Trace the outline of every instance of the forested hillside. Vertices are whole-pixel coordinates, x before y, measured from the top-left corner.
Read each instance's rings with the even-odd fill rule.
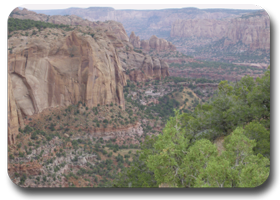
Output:
[[[238,82],[231,84],[226,81],[221,81],[218,88],[218,93],[206,103],[202,105],[198,105],[193,113],[181,113],[175,109],[175,116],[170,118],[166,124],[162,133],[156,137],[147,137],[141,148],[141,151],[135,156],[130,168],[125,169],[119,176],[114,183],[114,187],[255,187],[264,183],[269,176],[270,168],[270,68],[263,77],[255,80],[248,76],[244,77]]]

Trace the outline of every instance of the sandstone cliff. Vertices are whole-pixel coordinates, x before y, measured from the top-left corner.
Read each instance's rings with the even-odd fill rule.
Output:
[[[170,37],[189,38],[196,38],[205,39],[210,38],[209,43],[224,38],[223,47],[236,44],[239,42],[249,46],[247,50],[252,50],[261,49],[270,50],[270,24],[269,17],[266,12],[262,11],[251,14],[245,15],[244,16],[228,20],[201,19],[176,20],[172,25]],[[200,45],[199,40],[196,45]]]
[[[270,48],[270,22],[269,17],[266,12],[261,12],[254,15],[246,15],[240,18],[236,18],[231,20],[229,24],[226,26],[226,30],[227,30],[225,34],[226,39],[223,46],[227,46],[231,44],[235,44],[240,41],[244,44],[249,46],[250,51],[251,50],[262,49],[269,50]]]
[[[166,78],[164,77],[169,76],[169,65],[164,61],[155,57],[152,57],[148,55],[144,55],[133,51],[129,52],[121,52],[120,51],[119,56],[122,62],[122,65],[128,75],[129,79],[133,81],[142,82],[148,80]]]
[[[23,116],[29,116],[38,113],[47,108],[75,104],[80,101],[84,103],[89,107],[97,106],[97,104],[109,104],[112,102],[120,105],[124,108],[125,104],[123,94],[123,86],[126,85],[126,77],[124,73],[118,56],[113,45],[108,39],[101,37],[95,39],[88,35],[84,36],[80,33],[74,32],[69,32],[65,37],[61,30],[53,29],[52,30],[46,29],[41,34],[45,34],[50,31],[55,31],[56,38],[28,37],[22,36],[21,38],[13,37],[9,39],[8,43],[9,47],[14,47],[8,58],[8,72],[11,80],[9,86],[9,126],[11,141],[13,140],[13,135],[18,126],[14,125],[17,117],[16,110],[20,110]]]

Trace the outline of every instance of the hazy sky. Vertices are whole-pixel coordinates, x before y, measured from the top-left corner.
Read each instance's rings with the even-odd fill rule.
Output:
[[[71,7],[78,7],[82,8],[95,7],[112,7],[115,9],[135,9],[140,10],[145,9],[158,9],[173,8],[194,7],[203,9],[206,8],[220,8],[241,9],[262,9],[259,6],[251,4],[26,4],[18,6],[20,7],[24,7],[28,9],[29,10],[37,10],[58,9],[63,9]]]

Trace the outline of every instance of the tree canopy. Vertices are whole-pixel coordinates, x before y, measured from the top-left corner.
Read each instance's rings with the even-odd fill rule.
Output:
[[[181,113],[175,109],[175,115],[168,120],[162,133],[153,139],[147,138],[148,146],[143,146],[138,158],[132,163],[132,167],[121,173],[115,183],[116,187],[157,187],[162,184],[166,184],[170,187],[256,187],[265,182],[269,175],[270,168],[270,69],[269,67],[262,77],[255,80],[252,77],[246,76],[236,83],[229,83],[226,81],[221,81],[216,95],[206,103],[202,105],[198,105],[193,113]],[[223,147],[219,149],[214,142],[217,138],[221,138]]]

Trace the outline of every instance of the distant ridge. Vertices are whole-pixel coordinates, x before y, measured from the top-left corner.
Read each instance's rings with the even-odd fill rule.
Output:
[[[91,7],[85,8],[73,7],[69,7],[71,8],[61,9],[57,9],[37,10],[30,10],[32,11],[43,14],[52,15],[69,14],[70,10],[76,9],[81,10],[93,10],[91,9],[97,10],[104,9],[112,11],[168,11],[172,10],[176,11],[180,10],[184,11],[185,10],[198,10],[212,13],[215,12],[222,12],[226,11],[232,14],[237,14],[254,12],[258,10],[257,8],[256,10],[246,9],[231,9],[215,8],[201,9],[194,7],[175,8],[157,9],[135,10],[137,9],[115,9],[111,7]],[[263,10],[261,9],[259,9],[259,10]]]

